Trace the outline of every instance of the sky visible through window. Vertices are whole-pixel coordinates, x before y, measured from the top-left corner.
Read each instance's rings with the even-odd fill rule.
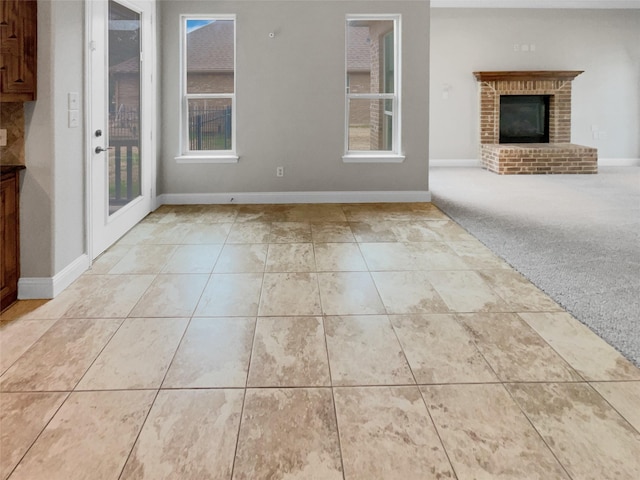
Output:
[[[189,33],[202,27],[210,24],[216,21],[214,20],[204,20],[192,19],[188,19],[187,22],[187,33]]]

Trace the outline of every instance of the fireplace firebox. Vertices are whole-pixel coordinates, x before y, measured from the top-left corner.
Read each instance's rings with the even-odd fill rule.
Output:
[[[499,136],[499,143],[549,143],[549,109],[550,95],[501,95],[500,99]]]

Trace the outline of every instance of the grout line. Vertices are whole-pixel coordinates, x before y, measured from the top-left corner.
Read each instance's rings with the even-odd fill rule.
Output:
[[[255,346],[255,341],[257,333],[257,326],[258,319],[256,316],[254,323],[253,339],[251,343],[247,365],[247,374],[243,391],[243,396],[242,405],[240,413],[240,418],[238,424],[238,429],[236,435],[236,439],[233,460],[231,469],[230,478],[233,478],[236,462],[240,440],[239,436],[243,422],[245,405],[246,405],[246,399],[248,388],[249,376],[251,369],[251,364],[253,357],[253,350]]]

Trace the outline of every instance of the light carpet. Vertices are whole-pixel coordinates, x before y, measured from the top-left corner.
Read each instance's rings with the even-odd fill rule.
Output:
[[[598,175],[521,175],[501,176],[478,168],[433,167],[430,171],[430,188],[434,203],[453,219],[629,359],[640,367],[640,167],[600,167]]]

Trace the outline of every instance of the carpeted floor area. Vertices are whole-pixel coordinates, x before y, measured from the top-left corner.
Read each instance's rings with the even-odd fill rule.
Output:
[[[633,362],[640,367],[640,167],[601,167],[597,175],[501,176],[476,168],[433,167],[430,171],[430,187],[434,203],[452,218]]]

